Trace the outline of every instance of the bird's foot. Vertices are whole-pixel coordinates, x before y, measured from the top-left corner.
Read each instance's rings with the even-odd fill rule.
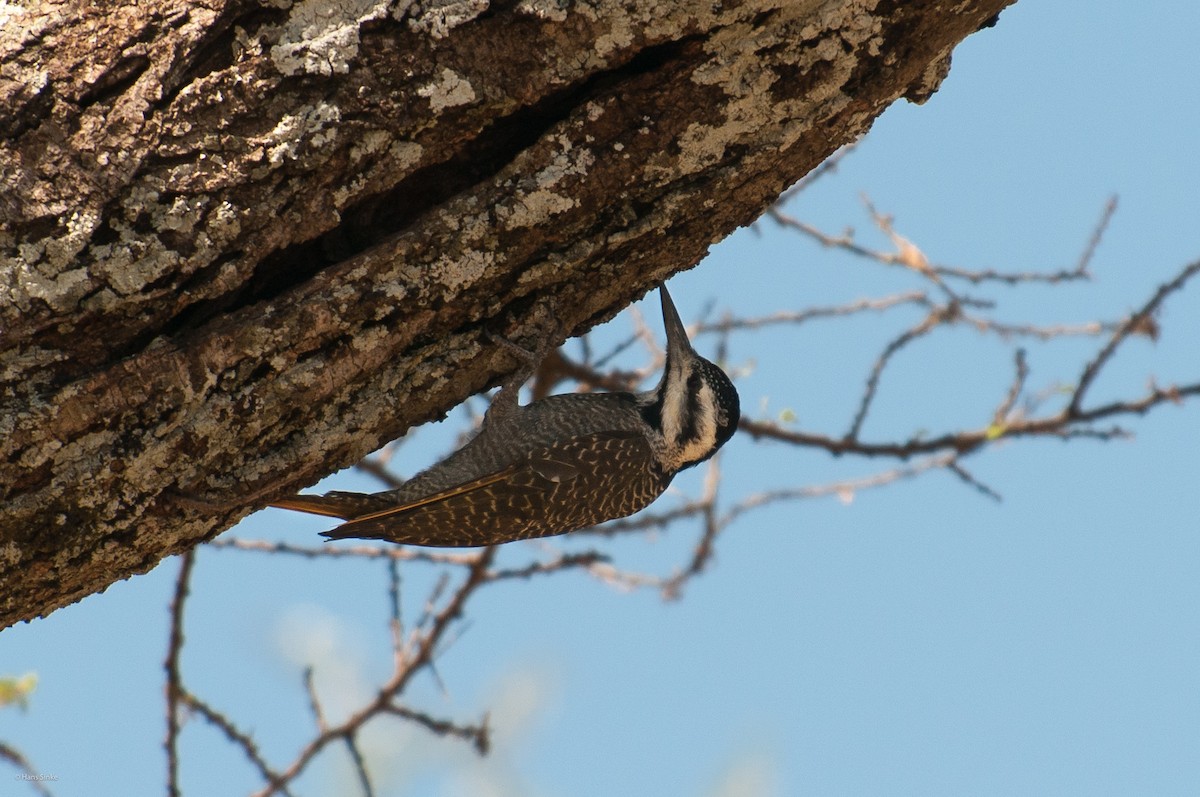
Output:
[[[514,371],[510,375],[501,385],[500,389],[493,398],[484,419],[485,423],[494,418],[511,412],[518,406],[520,389],[536,371],[545,358],[559,345],[558,341],[562,334],[562,324],[552,309],[548,308],[542,318],[550,320],[539,324],[539,335],[537,349],[531,350],[495,333],[487,332],[490,339],[522,362],[523,366]]]
[[[489,337],[492,341],[508,351],[518,359],[523,361],[527,367],[514,372],[516,374],[522,374],[522,383],[532,373],[550,348],[542,343],[537,350],[532,351],[500,335],[489,332]]]

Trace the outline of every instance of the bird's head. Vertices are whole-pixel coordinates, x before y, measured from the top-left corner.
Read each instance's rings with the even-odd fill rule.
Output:
[[[665,369],[659,385],[638,397],[643,418],[663,438],[666,453],[663,464],[671,473],[693,466],[711,457],[735,432],[740,416],[739,397],[730,379],[719,367],[697,354],[691,346],[683,324],[665,286],[660,286],[660,297],[667,340]]]

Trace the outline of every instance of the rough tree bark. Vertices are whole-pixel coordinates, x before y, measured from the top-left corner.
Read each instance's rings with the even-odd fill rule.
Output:
[[[951,49],[1012,0],[839,0],[712,2],[649,0],[597,3],[544,0],[274,0],[268,2],[142,0],[136,3],[28,2],[0,10],[0,627],[45,614],[215,535],[269,499],[309,484],[493,383],[516,363],[484,331],[529,340],[552,308],[564,331],[579,332],[612,315],[658,280],[697,262],[711,243],[752,220],[785,188],[866,128],[897,97],[926,98],[945,74]]]

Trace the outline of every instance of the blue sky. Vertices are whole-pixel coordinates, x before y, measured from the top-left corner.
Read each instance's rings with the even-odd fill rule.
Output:
[[[473,606],[470,625],[438,664],[445,691],[424,676],[409,695],[413,705],[468,721],[491,709],[497,750],[481,762],[467,748],[401,725],[381,727],[367,745],[389,795],[488,795],[1097,794],[1200,793],[1200,413],[1169,406],[1135,423],[1136,441],[1106,443],[1012,442],[968,461],[973,473],[1005,496],[995,504],[943,473],[858,495],[775,506],[744,517],[722,537],[715,562],[675,603],[648,592],[622,593],[578,573],[495,588]],[[1200,252],[1197,222],[1200,6],[1187,2],[1091,5],[1022,1],[956,51],[950,77],[926,106],[894,105],[840,169],[802,194],[788,210],[833,233],[851,225],[869,237],[862,191],[935,261],[970,267],[1055,270],[1074,263],[1110,194],[1121,204],[1093,264],[1096,282],[1082,286],[988,290],[1004,320],[1050,323],[1119,317]],[[191,686],[257,732],[269,757],[285,759],[311,727],[299,673],[310,662],[332,711],[349,705],[389,668],[382,571],[359,562],[311,563],[207,549],[198,557],[183,670]],[[161,665],[166,643],[166,605],[178,562],[31,624],[0,633],[0,673],[39,672],[29,712],[0,711],[0,739],[24,749],[60,796],[159,792],[164,779]],[[920,316],[900,315],[733,336],[730,358],[749,371],[738,383],[747,414],[794,412],[799,427],[836,435],[847,427],[867,371],[881,346]],[[733,235],[670,287],[686,322],[710,302],[745,315],[838,302],[915,287],[912,282],[764,226]],[[906,348],[885,378],[865,438],[985,424],[1012,374],[1009,347],[963,330]],[[1095,388],[1094,401],[1140,393],[1151,374],[1163,382],[1200,379],[1200,288],[1194,285],[1167,304],[1160,341],[1131,340]],[[872,473],[880,466],[734,437],[722,460],[727,496]],[[238,754],[197,721],[184,734],[184,782],[191,794],[243,794],[258,785]],[[639,570],[668,570],[688,552],[698,531],[682,525],[654,538],[612,542],[618,561]],[[1079,339],[1029,349],[1031,389],[1073,379],[1099,342]],[[307,541],[327,523],[270,510],[247,519],[236,535]],[[402,447],[397,466],[410,473],[440,455],[455,433],[454,416]],[[301,794],[350,794],[343,762],[334,760],[302,781]],[[689,473],[662,502],[697,494],[700,474]],[[404,574],[414,606],[429,571]],[[364,477],[350,474],[322,485],[370,489]],[[630,328],[623,316],[596,337],[615,341]],[[656,304],[640,305],[660,335]]]

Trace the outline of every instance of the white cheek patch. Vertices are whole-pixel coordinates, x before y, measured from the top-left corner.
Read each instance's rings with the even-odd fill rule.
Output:
[[[661,416],[662,430],[664,438],[672,443],[677,440],[683,427],[684,417],[688,405],[687,380],[686,376],[680,374],[681,377],[668,379],[662,405]]]
[[[682,467],[701,460],[709,454],[716,445],[717,435],[717,403],[715,394],[708,384],[704,382],[697,397],[696,407],[695,436],[683,442],[677,453],[677,467]],[[679,430],[678,424],[674,429]],[[680,420],[677,416],[676,423]]]

